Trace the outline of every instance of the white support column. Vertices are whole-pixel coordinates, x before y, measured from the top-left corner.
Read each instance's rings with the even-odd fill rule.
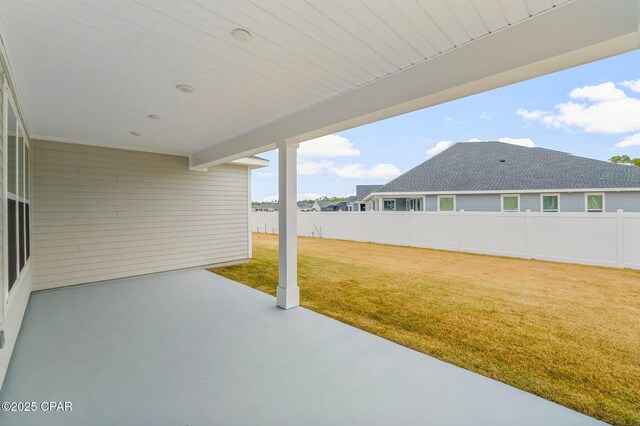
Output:
[[[279,192],[279,208],[278,212],[279,228],[279,284],[277,290],[277,306],[287,309],[299,306],[299,288],[297,282],[297,152],[298,144],[284,141],[278,144]]]

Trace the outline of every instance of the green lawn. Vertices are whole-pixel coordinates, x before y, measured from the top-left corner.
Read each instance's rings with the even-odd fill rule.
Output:
[[[299,282],[303,306],[419,351],[503,382],[611,423],[626,425],[640,425],[640,271],[623,270],[374,244],[322,239],[299,238]],[[274,295],[277,285],[277,236],[256,234],[254,238],[254,259],[247,264],[214,269],[216,273]]]

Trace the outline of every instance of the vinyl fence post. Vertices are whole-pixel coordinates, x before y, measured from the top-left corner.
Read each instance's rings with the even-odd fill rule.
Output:
[[[624,268],[625,264],[624,259],[624,214],[622,209],[617,209],[616,215],[617,231],[617,267],[620,268]]]
[[[372,209],[369,213],[370,227],[369,226],[370,234],[369,242],[374,242],[373,239],[374,231],[373,233],[374,221],[374,215],[375,213]]]
[[[526,223],[525,242],[525,246],[526,256],[528,259],[532,259],[532,224],[531,209],[526,209]]]
[[[461,252],[465,252],[464,235],[464,213],[465,213],[464,209],[460,209],[459,214],[459,248]]]
[[[414,220],[414,212],[412,209],[410,212],[409,232],[409,245],[410,247],[414,247]]]

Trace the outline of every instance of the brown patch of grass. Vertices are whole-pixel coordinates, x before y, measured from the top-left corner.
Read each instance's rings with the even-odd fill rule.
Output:
[[[325,239],[299,238],[299,282],[303,306],[424,353],[503,382],[611,423],[626,425],[640,425],[640,271],[625,270],[384,245]],[[216,273],[274,295],[278,283],[277,236],[254,234],[254,259],[248,264],[212,269]]]

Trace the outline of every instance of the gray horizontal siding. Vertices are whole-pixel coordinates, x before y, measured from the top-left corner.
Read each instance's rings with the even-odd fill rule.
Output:
[[[461,194],[456,196],[456,209],[459,210],[464,209],[465,211],[484,212],[492,212],[501,211],[500,200],[500,194]]]
[[[605,194],[605,210],[608,212],[614,212],[620,209],[626,212],[640,212],[640,191],[636,192],[609,192]]]
[[[541,195],[538,193],[527,193],[520,195],[520,211],[526,212],[524,211],[530,210],[533,212],[539,212],[541,209]]]
[[[428,211],[437,211],[438,208],[437,203],[437,196],[435,195],[427,195],[425,201],[425,210]]]
[[[173,156],[36,140],[34,144],[34,237],[36,290],[190,267],[236,261],[249,258],[248,213],[248,174],[246,166],[229,165],[217,167],[209,172],[189,171],[187,158]]]

